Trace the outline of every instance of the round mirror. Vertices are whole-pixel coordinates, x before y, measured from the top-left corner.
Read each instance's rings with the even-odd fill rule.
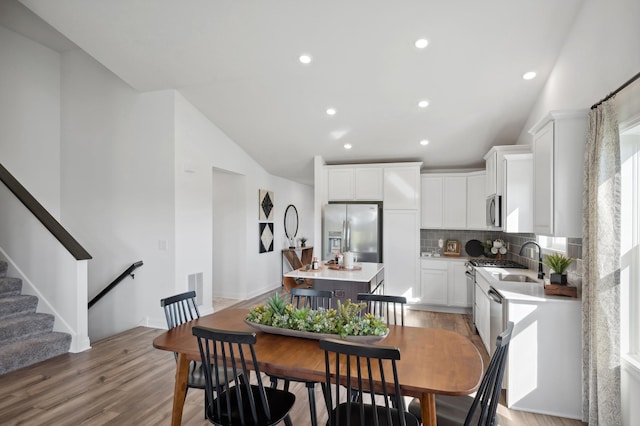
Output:
[[[297,233],[298,229],[298,215],[296,207],[292,204],[286,208],[284,218],[284,227],[286,236],[290,239],[295,237]]]

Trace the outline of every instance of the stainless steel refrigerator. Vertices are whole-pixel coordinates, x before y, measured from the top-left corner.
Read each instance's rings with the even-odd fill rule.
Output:
[[[354,252],[358,262],[382,262],[382,212],[380,204],[366,204],[356,203],[338,204],[332,203],[324,206],[322,231],[323,237],[323,260],[334,259],[336,253],[342,253],[346,251]]]

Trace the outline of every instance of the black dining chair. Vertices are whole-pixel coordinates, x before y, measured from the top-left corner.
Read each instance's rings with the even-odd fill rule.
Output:
[[[290,291],[290,303],[297,308],[305,307],[316,310],[319,308],[330,309],[332,306],[333,291],[327,290],[319,290],[303,288],[292,288]],[[302,381],[284,376],[270,375],[271,387],[276,388],[278,384],[278,380],[284,380],[284,390],[288,392],[291,381],[301,382],[305,384],[308,393],[310,416],[311,426],[317,426],[317,418],[315,394],[315,386],[316,382],[310,381]]]
[[[367,312],[385,319],[388,325],[391,324],[404,326],[404,306],[407,302],[406,297],[400,296],[365,293],[359,293],[357,296],[357,302],[364,302],[367,304],[366,311]],[[398,314],[400,317],[400,325],[398,320]]]
[[[475,397],[469,397],[436,395],[436,413],[438,426],[466,425],[491,426],[496,425],[496,412],[501,390],[509,346],[514,326],[514,322],[509,322],[506,329],[496,338],[496,349],[491,359],[487,370],[484,375]],[[420,399],[413,399],[409,406],[409,411],[421,420]]]
[[[164,310],[168,328],[168,330],[200,317],[199,311],[195,300],[196,296],[195,290],[183,293],[162,299],[160,303]],[[186,398],[189,388],[203,389],[204,391],[206,382],[205,373],[200,362],[192,361],[189,366],[189,370],[187,378],[187,385],[184,396]],[[205,411],[206,409],[206,399],[207,395],[205,393]],[[177,354],[174,355],[177,362]]]
[[[418,426],[419,422],[415,416],[405,410],[405,405],[399,385],[396,363],[400,358],[400,352],[398,348],[387,346],[369,345],[334,339],[326,339],[319,342],[320,348],[325,351],[325,398],[329,415],[328,425],[359,425],[363,426],[380,425]],[[340,397],[341,385],[346,387],[345,398]],[[355,392],[361,396],[357,401],[350,398]],[[395,408],[390,402],[390,398],[396,399]],[[335,407],[331,406],[332,401],[335,401]],[[382,397],[376,398],[377,393]]]
[[[197,337],[201,360],[205,374],[207,402],[206,417],[213,424],[226,426],[239,425],[274,425],[284,421],[285,425],[292,426],[289,413],[295,402],[294,393],[264,387],[254,348],[256,340],[256,332],[237,332],[212,329],[196,325],[192,330],[193,335]],[[254,371],[257,385],[251,385],[248,380],[239,380],[238,377],[249,377],[249,367]]]

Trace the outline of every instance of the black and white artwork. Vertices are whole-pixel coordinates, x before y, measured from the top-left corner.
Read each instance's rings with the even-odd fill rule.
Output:
[[[274,248],[274,223],[259,223],[259,252],[262,253],[268,252],[272,252]]]
[[[259,189],[259,221],[273,221],[274,213],[274,195],[273,191]]]

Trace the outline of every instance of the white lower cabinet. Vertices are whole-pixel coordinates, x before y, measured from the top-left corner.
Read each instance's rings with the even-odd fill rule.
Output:
[[[404,296],[410,301],[420,300],[420,279],[418,273],[419,266],[418,262],[420,246],[419,235],[419,228],[420,212],[415,210],[384,210],[383,217],[383,260],[385,267],[385,294]]]
[[[447,305],[448,299],[448,267],[447,262],[434,260],[427,260],[423,259],[421,262],[421,281],[422,295],[421,302],[426,304],[437,305]]]
[[[471,307],[470,292],[467,286],[467,282],[465,273],[466,269],[463,261],[443,258],[439,259],[423,259],[421,261],[421,282],[422,296],[420,302],[426,305],[433,305],[468,308]]]

